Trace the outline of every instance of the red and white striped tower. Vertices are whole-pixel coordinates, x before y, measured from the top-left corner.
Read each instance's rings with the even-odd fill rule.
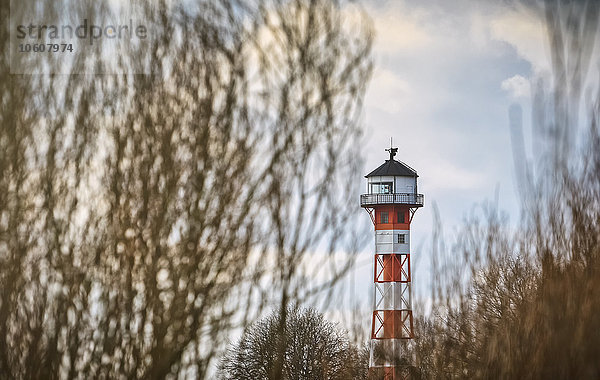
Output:
[[[398,148],[389,148],[390,159],[367,175],[367,194],[361,195],[361,205],[369,214],[374,224],[375,234],[374,279],[374,297],[370,346],[370,379],[394,380],[410,378],[410,358],[403,356],[402,348],[413,336],[413,318],[411,300],[410,233],[410,224],[417,209],[423,206],[423,195],[417,193],[417,172],[407,165],[394,159]]]

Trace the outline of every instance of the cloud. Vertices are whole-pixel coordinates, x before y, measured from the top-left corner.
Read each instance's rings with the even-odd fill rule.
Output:
[[[549,71],[550,64],[546,31],[542,24],[541,17],[530,11],[522,10],[516,10],[507,8],[490,21],[490,36],[494,39],[505,42],[514,47],[519,56],[530,63],[535,74],[539,74]]]
[[[371,12],[375,20],[375,28],[377,36],[375,43],[374,49],[377,53],[392,54],[401,51],[406,51],[422,49],[432,43],[433,39],[424,26],[423,19],[424,15],[420,13],[411,12],[405,7],[401,5],[396,8],[391,10],[389,8],[373,10]]]
[[[432,164],[428,169],[426,181],[427,188],[431,191],[473,190],[481,188],[486,182],[486,176],[482,173],[470,168],[460,166],[447,160],[440,159],[432,160]]]
[[[375,71],[370,84],[369,96],[367,98],[367,106],[378,109],[391,114],[395,114],[409,101],[409,97],[412,92],[410,83],[402,79],[398,74],[386,69],[380,68]]]
[[[509,96],[514,100],[529,99],[531,95],[531,88],[529,80],[520,75],[514,75],[514,76],[505,80],[501,84],[501,88],[509,93]]]

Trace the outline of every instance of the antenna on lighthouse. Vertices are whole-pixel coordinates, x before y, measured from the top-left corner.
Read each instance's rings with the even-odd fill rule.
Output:
[[[393,160],[394,156],[397,154],[398,148],[393,148],[393,145],[392,138],[390,138],[390,147],[389,149],[385,149],[385,151],[389,152],[390,156],[390,161]]]

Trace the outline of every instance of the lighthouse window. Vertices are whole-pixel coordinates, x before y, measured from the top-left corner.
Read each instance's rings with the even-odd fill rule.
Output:
[[[397,214],[397,223],[405,223],[405,213],[402,211],[398,211]]]
[[[380,223],[384,224],[389,222],[389,217],[388,212],[381,212],[380,217]]]
[[[371,183],[371,193],[376,194],[383,194],[392,193],[392,189],[393,183],[391,182],[382,182],[380,183]]]
[[[405,238],[405,234],[399,234],[398,237],[398,243],[400,244],[404,244],[406,243]]]

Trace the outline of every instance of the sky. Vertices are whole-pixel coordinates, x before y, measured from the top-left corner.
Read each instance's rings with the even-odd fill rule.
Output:
[[[363,5],[372,19],[376,34],[373,48],[374,72],[366,95],[364,117],[366,139],[363,151],[366,174],[383,163],[390,156],[383,150],[390,146],[390,137],[399,149],[398,158],[418,171],[419,192],[425,194],[425,206],[417,212],[411,225],[411,262],[413,270],[413,295],[428,297],[431,266],[431,242],[434,202],[438,208],[447,241],[452,242],[465,217],[485,202],[497,202],[498,209],[508,214],[510,226],[516,227],[519,220],[519,203],[515,183],[508,114],[509,107],[515,103],[522,107],[526,146],[530,146],[530,82],[549,71],[547,39],[542,23],[534,13],[522,7],[511,7],[496,1],[373,1]],[[370,241],[358,258],[353,278],[356,282],[353,286],[356,300],[368,309],[372,303],[374,239]],[[369,218],[364,212],[361,218]]]

